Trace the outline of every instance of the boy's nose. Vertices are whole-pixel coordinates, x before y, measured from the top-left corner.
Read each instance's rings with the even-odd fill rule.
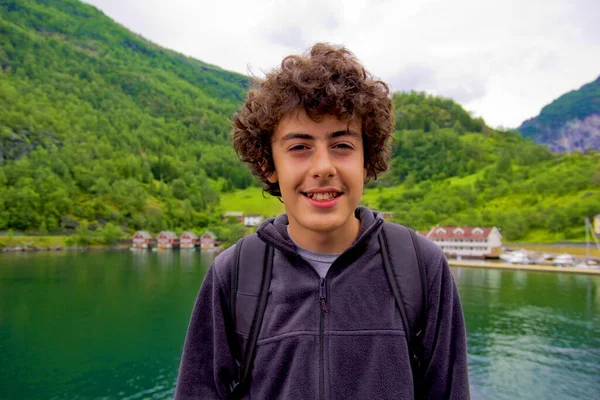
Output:
[[[312,166],[311,171],[311,175],[316,178],[328,178],[334,176],[336,172],[335,166],[332,159],[328,149],[319,149],[314,154]]]

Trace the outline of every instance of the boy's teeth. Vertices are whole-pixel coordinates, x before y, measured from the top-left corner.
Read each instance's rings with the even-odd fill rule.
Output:
[[[327,200],[329,200],[335,197],[335,193],[309,193],[308,196],[313,199],[322,201]]]

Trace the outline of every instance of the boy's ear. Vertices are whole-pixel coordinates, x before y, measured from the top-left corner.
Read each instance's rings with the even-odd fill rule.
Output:
[[[266,176],[267,180],[272,184],[276,183],[278,180],[276,171],[273,171],[273,172]],[[264,174],[265,171],[266,173],[266,168],[264,164],[262,163],[261,162],[260,167]]]
[[[267,176],[267,180],[272,184],[276,183],[278,181],[277,174],[274,170],[270,175]]]

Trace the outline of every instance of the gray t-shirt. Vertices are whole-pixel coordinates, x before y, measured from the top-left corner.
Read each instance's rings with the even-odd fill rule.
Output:
[[[333,262],[337,259],[340,254],[325,254],[313,252],[303,248],[294,242],[298,255],[305,260],[314,268],[321,278],[324,278]],[[288,235],[289,233],[289,224],[288,226]]]

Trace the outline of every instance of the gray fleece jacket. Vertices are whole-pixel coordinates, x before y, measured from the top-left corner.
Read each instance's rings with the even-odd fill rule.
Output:
[[[298,256],[286,228],[288,222],[286,214],[264,222],[257,231],[259,237],[275,248],[273,272],[264,319],[259,335],[248,399],[410,399],[414,397],[412,374],[407,343],[402,321],[382,265],[381,252],[377,237],[383,223],[382,215],[360,206],[355,213],[361,222],[359,234],[353,245],[333,263],[326,276],[326,313],[320,301],[320,277],[312,267]],[[232,329],[229,307],[229,288],[233,251],[232,247],[216,257],[203,282],[191,318],[183,351],[175,399],[214,399],[229,398],[229,384],[235,376],[234,361],[229,347],[236,336]],[[465,322],[456,285],[441,249],[429,240],[419,237],[420,255],[426,268],[428,299],[427,321],[423,338],[424,388],[429,399],[469,399]]]

